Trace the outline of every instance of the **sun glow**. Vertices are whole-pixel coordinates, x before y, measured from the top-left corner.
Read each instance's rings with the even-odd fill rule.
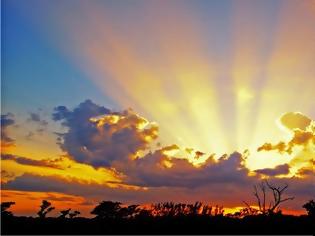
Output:
[[[206,24],[205,19],[200,16],[194,7],[177,2],[177,4],[168,3],[166,8],[164,2],[150,1],[142,5],[143,15],[139,17],[137,10],[132,10],[119,18],[99,2],[88,3],[80,2],[75,11],[71,10],[73,6],[65,4],[62,9],[55,6],[51,12],[51,23],[58,26],[62,33],[59,40],[63,42],[61,46],[65,53],[70,56],[99,88],[122,108],[131,107],[149,120],[156,121],[159,126],[160,137],[164,145],[177,144],[183,147],[189,147],[208,153],[193,163],[200,163],[211,153],[221,154],[249,149],[251,153],[247,163],[250,168],[281,164],[287,157],[275,158],[266,162],[263,154],[256,153],[256,148],[266,141],[275,142],[286,135],[274,125],[275,121],[281,114],[290,110],[299,110],[308,115],[314,107],[313,90],[315,86],[314,74],[315,46],[314,41],[315,31],[313,25],[315,16],[313,10],[303,1],[298,4],[290,1],[274,12],[269,12],[268,5],[255,1],[235,4],[231,13],[231,19],[226,19],[227,28],[230,44],[220,41],[216,34],[217,30],[213,25]],[[113,116],[101,119],[91,118],[91,122],[108,122],[107,118],[114,122],[118,122],[118,117]],[[266,21],[265,11],[276,23]],[[269,35],[270,27],[274,33]],[[210,45],[216,45],[217,51]],[[303,85],[303,94],[299,89]],[[257,9],[262,9],[258,15]],[[275,19],[274,14],[280,15]],[[147,126],[145,121],[142,128]]]

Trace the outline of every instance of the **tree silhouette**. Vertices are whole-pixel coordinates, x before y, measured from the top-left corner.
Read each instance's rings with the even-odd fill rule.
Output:
[[[60,214],[58,218],[62,218],[63,219],[67,218],[68,215],[70,219],[71,219],[77,216],[77,215],[81,214],[80,212],[76,210],[76,211],[71,212],[71,208],[68,208],[70,209],[60,211]]]
[[[288,184],[286,184],[282,187],[276,187],[268,182],[267,180],[261,182],[258,186],[254,185],[254,191],[253,193],[257,200],[257,203],[259,208],[259,212],[264,215],[269,215],[277,213],[281,213],[280,208],[280,204],[286,201],[295,199],[293,198],[295,197],[290,197],[283,199],[282,198],[284,191],[288,188]],[[267,192],[268,188],[272,193],[273,201],[270,201],[268,209],[266,206],[267,196]],[[247,208],[251,209],[251,207],[245,201],[244,203],[249,207]],[[259,186],[259,191],[258,189]]]
[[[282,193],[286,186],[282,187],[278,187],[265,183],[265,202],[267,202],[267,195],[274,196],[275,202],[272,202],[268,208],[263,206],[264,198],[263,192],[259,192],[257,187],[257,194],[261,204],[261,210],[248,206],[233,214],[229,213],[224,215],[223,207],[218,205],[214,207],[198,202],[192,204],[168,202],[159,203],[147,208],[142,208],[137,205],[124,205],[120,202],[104,201],[94,208],[91,213],[96,215],[100,220],[82,218],[72,219],[81,213],[70,209],[61,210],[59,217],[50,217],[47,220],[43,219],[36,220],[32,217],[25,217],[13,216],[9,209],[15,202],[3,202],[1,205],[1,215],[11,215],[11,217],[2,217],[2,222],[1,233],[8,235],[33,234],[45,234],[49,233],[64,234],[132,234],[190,234],[194,233],[199,234],[236,234],[240,233],[251,234],[256,234],[258,229],[267,234],[298,234],[302,229],[303,234],[309,234],[314,231],[314,221],[311,217],[315,217],[315,201],[311,200],[303,205],[310,217],[288,215],[283,215],[277,211],[270,213],[275,205],[280,202],[278,205],[285,200],[278,192]],[[43,200],[41,207],[38,215],[43,218],[53,209],[50,202]],[[265,215],[261,213],[262,208],[266,211]],[[276,218],[272,214],[279,214]],[[274,225],[278,227],[270,227]]]
[[[311,218],[315,218],[315,201],[313,200],[311,200],[309,201],[302,206],[302,207],[306,209],[308,216],[313,217]]]
[[[39,210],[38,213],[37,213],[40,218],[45,218],[47,214],[51,211],[55,209],[55,207],[52,207],[50,202],[46,201],[48,200],[43,200]]]
[[[103,218],[101,219],[108,218],[120,218],[120,214],[121,206],[122,203],[118,202],[106,201],[102,201],[99,205],[94,208],[91,213],[92,214],[96,215],[96,218]]]
[[[11,206],[15,204],[15,202],[4,202],[2,203],[1,204],[1,216],[5,217],[9,216],[13,216],[12,212],[7,210],[11,207]]]
[[[68,208],[70,209],[60,211],[60,215],[59,218],[65,218],[69,215],[70,215],[71,208]]]
[[[122,207],[119,211],[120,217],[125,218],[130,218],[134,217],[139,214],[140,209],[139,208],[138,209],[139,205],[130,205],[126,207]]]
[[[69,216],[71,219],[76,217],[77,215],[81,214],[79,210],[78,212],[77,210],[73,212],[71,212],[70,211]]]
[[[110,218],[114,219],[121,218],[130,218],[134,217],[140,213],[139,205],[130,205],[126,207],[121,207],[122,203],[118,202],[106,201],[102,201],[99,205],[95,207],[91,213],[92,214],[96,215],[96,218],[105,218],[109,219]]]

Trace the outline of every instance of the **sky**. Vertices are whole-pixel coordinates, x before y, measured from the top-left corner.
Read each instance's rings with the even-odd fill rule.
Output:
[[[190,202],[199,200],[216,205],[221,203],[227,210],[243,206],[243,199],[255,205],[251,187],[264,179],[279,185],[289,184],[287,194],[296,198],[283,206],[289,213],[303,213],[302,204],[315,197],[314,165],[315,153],[315,0],[309,0],[211,0],[168,0],[89,0],[54,0],[3,0],[1,8],[2,20],[1,139],[1,201],[13,200],[17,203],[12,209],[17,214],[34,215],[42,199],[48,199],[60,210],[67,208],[78,209],[86,216],[100,200],[117,200],[127,203],[147,204],[151,202],[172,201]]]

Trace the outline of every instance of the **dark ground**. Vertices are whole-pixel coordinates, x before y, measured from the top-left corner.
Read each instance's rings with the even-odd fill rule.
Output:
[[[67,218],[52,218],[48,217],[43,219],[30,217],[2,217],[1,222],[1,234],[71,234],[292,234],[298,235],[305,234],[315,234],[315,219],[305,216],[293,216],[281,215],[279,216],[248,216],[241,219],[221,216],[191,216],[165,217],[140,217],[132,219],[91,219],[79,217],[71,219]]]

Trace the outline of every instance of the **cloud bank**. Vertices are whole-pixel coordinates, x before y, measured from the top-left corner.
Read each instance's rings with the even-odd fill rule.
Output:
[[[314,122],[300,113],[290,113],[283,115],[280,119],[283,124],[291,130],[292,139],[275,144],[265,143],[257,151],[276,151],[290,154],[294,152],[294,157],[287,163],[270,168],[251,170],[247,168],[246,163],[247,159],[251,154],[248,150],[219,156],[214,153],[207,154],[201,151],[183,147],[173,144],[165,146],[160,145],[158,134],[159,129],[156,123],[147,120],[131,110],[116,112],[94,103],[90,100],[86,100],[73,109],[62,106],[56,107],[52,116],[54,121],[61,122],[62,126],[66,128],[66,132],[59,134],[58,143],[63,151],[65,156],[61,158],[36,160],[28,157],[24,157],[8,154],[2,155],[2,162],[10,161],[16,163],[20,169],[25,169],[17,175],[11,177],[1,184],[4,190],[50,192],[55,192],[73,195],[78,195],[95,202],[104,199],[112,199],[127,202],[145,203],[155,201],[179,200],[188,201],[200,200],[216,202],[232,206],[239,204],[250,196],[252,186],[258,183],[264,178],[268,178],[279,185],[289,183],[290,189],[290,194],[296,196],[297,201],[290,206],[297,208],[307,199],[314,197],[314,172],[312,168],[314,162],[308,157],[314,157],[314,152],[312,148],[314,144]],[[14,124],[14,120],[8,116],[3,116],[4,122],[4,127]],[[26,171],[29,167],[45,168],[42,173],[38,171]],[[296,175],[289,175],[293,168],[296,168]],[[302,148],[301,152],[295,153],[296,147]],[[36,120],[42,120],[38,117],[32,117]],[[202,162],[194,162],[202,158]],[[6,169],[6,173],[10,173],[10,169]]]

